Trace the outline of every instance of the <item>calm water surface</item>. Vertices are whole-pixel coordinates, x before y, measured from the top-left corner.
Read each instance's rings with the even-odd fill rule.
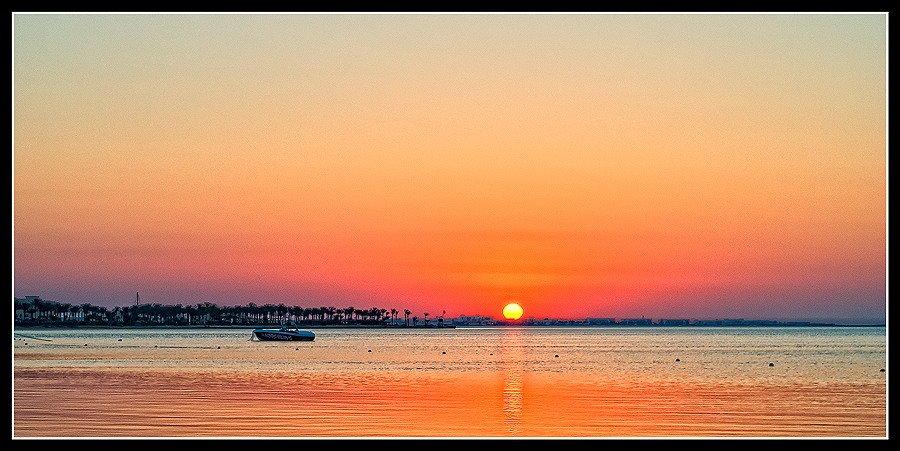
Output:
[[[886,328],[674,328],[475,327],[451,329],[317,329],[315,342],[283,343],[249,341],[250,329],[16,329],[14,339],[14,437],[886,437]]]

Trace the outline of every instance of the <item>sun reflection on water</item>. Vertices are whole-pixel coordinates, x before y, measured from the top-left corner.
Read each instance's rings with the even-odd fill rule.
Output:
[[[523,381],[524,363],[523,339],[519,330],[515,328],[511,328],[504,331],[502,346],[503,352],[504,383],[503,396],[503,408],[507,430],[512,436],[522,433],[522,413],[524,385]]]

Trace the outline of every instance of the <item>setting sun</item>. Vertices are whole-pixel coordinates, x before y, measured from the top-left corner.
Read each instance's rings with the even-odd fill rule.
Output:
[[[512,303],[503,308],[503,314],[506,319],[516,320],[520,318],[523,314],[523,310],[518,304]]]

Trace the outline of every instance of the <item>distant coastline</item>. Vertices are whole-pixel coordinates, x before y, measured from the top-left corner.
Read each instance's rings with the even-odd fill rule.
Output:
[[[453,319],[425,312],[421,318],[409,310],[388,309],[375,307],[368,309],[321,307],[307,308],[272,304],[223,307],[210,303],[191,305],[169,305],[136,303],[132,306],[108,308],[86,304],[74,305],[41,299],[38,295],[14,299],[14,326],[23,328],[40,327],[172,328],[246,328],[267,327],[290,324],[306,328],[381,328],[448,329],[456,327],[514,326],[531,327],[782,327],[886,327],[886,321],[875,320],[861,321],[857,324],[834,322],[761,320],[737,318],[712,319],[622,318],[585,318],[580,320],[523,318],[513,320],[477,315],[461,315]]]
[[[296,326],[309,329],[398,329],[431,330],[454,329],[458,327],[472,328],[493,327],[521,327],[538,328],[557,327],[564,328],[573,327],[606,328],[610,329],[623,328],[663,328],[667,327],[692,328],[722,327],[739,328],[770,327],[815,327],[858,328],[886,327],[886,324],[848,324],[805,322],[766,322],[766,324],[712,324],[708,321],[701,324],[673,325],[662,325],[655,323],[645,325],[613,324],[593,325],[575,321],[576,324],[554,325],[531,324],[519,321],[499,321],[492,324],[480,325],[458,325],[454,324],[440,325],[423,325],[409,326],[402,324],[312,324],[294,323]],[[279,324],[268,323],[246,324],[143,324],[139,325],[87,323],[54,321],[52,322],[16,321],[13,329],[20,330],[43,329],[60,329],[64,328],[77,329],[189,329],[235,329],[239,330],[279,326]]]

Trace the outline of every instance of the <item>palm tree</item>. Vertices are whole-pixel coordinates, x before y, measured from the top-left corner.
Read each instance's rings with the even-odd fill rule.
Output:
[[[77,314],[80,309],[80,307],[76,305],[71,305],[67,308],[69,308],[69,318],[71,319],[75,319],[77,318]]]
[[[196,308],[198,317],[202,317],[205,322],[218,322],[219,318],[221,314],[221,310],[214,304],[209,302],[206,302],[202,304],[198,304],[197,309]]]
[[[276,321],[277,306],[270,304],[265,304],[262,308],[263,317],[266,324],[270,324]]]
[[[98,316],[99,314],[99,319],[102,319],[108,321],[109,317],[109,309],[103,306],[99,306],[95,308]]]
[[[262,309],[252,302],[248,304],[247,309],[248,314],[251,319],[251,322],[259,323],[260,314]]]
[[[83,322],[89,322],[91,318],[90,319],[92,309],[94,307],[87,303],[84,303],[80,305],[83,317]]]
[[[381,321],[382,314],[383,310],[378,309],[377,307],[372,307],[368,312],[369,317],[371,322],[373,323],[377,323]]]
[[[57,303],[55,303],[52,305],[54,320],[58,320],[62,319],[63,315],[63,313],[68,310],[63,306],[64,305]]]
[[[429,313],[425,312],[427,313],[424,313],[424,318],[425,324],[423,325],[427,326],[428,324],[428,317]]]
[[[289,308],[289,313],[292,319],[292,321],[296,322],[302,315],[302,311],[303,311],[302,307],[297,306],[293,306]]]
[[[184,308],[184,312],[186,313],[187,317],[188,324],[192,324],[192,320],[196,320],[197,313],[197,309],[191,306],[188,306]]]
[[[31,314],[32,319],[39,319],[42,315],[42,311],[44,307],[44,301],[39,298],[35,298],[32,303],[28,310]]]
[[[411,311],[407,309],[404,310],[405,320],[405,325],[408,326],[409,326],[409,316],[411,313]]]

